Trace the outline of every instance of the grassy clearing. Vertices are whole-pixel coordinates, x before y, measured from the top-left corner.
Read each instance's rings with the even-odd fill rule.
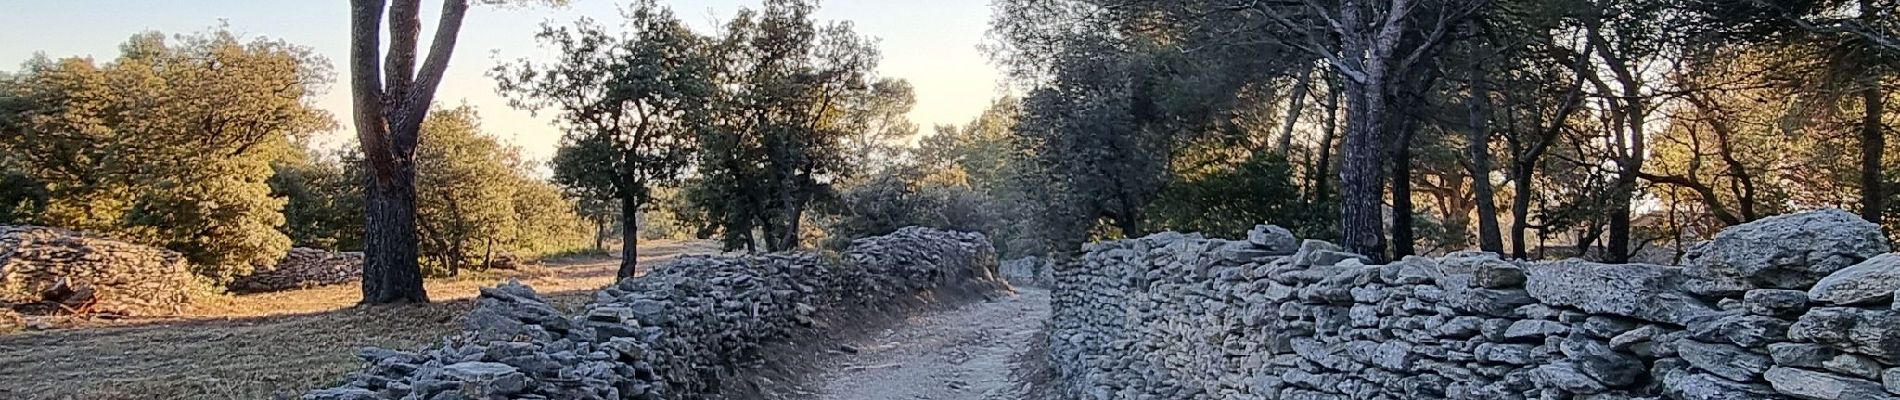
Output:
[[[67,321],[71,328],[0,336],[0,399],[267,399],[290,395],[335,382],[341,375],[360,366],[354,351],[365,346],[413,349],[436,342],[459,327],[459,320],[471,307],[478,288],[509,278],[520,279],[548,295],[563,309],[573,310],[592,298],[592,292],[612,282],[617,260],[603,257],[580,257],[550,261],[546,268],[477,274],[427,282],[434,304],[355,308],[361,290],[354,284],[302,290],[207,299],[186,315],[131,321]],[[703,242],[656,242],[642,246],[642,263],[655,263],[677,255],[714,252],[713,245]]]

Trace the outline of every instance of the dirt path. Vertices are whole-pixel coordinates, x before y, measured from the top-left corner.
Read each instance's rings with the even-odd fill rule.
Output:
[[[1024,288],[1017,295],[968,305],[961,308],[911,317],[901,326],[848,345],[856,354],[843,355],[834,369],[822,378],[821,400],[944,400],[948,399],[997,400],[1021,398],[1010,381],[1012,362],[1024,350],[1050,312],[1047,291]]]

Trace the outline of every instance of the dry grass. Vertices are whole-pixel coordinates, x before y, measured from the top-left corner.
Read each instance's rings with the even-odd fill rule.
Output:
[[[605,258],[559,260],[542,269],[481,274],[427,282],[434,304],[355,308],[361,290],[353,284],[284,292],[214,298],[202,302],[187,315],[132,321],[71,321],[74,328],[0,336],[0,399],[270,399],[333,383],[360,365],[354,351],[367,345],[411,350],[435,342],[459,328],[459,317],[471,309],[478,288],[509,278],[519,279],[551,297],[561,308],[571,310],[591,299],[592,292],[612,282],[616,260]],[[641,246],[643,265],[677,255],[712,252],[712,245],[702,242],[657,242]]]

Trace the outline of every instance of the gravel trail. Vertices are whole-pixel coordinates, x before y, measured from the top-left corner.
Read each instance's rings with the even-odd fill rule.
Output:
[[[817,398],[825,400],[999,400],[1021,398],[1011,380],[1012,362],[1029,344],[1050,312],[1047,291],[1020,287],[1017,294],[1002,296],[996,300],[969,304],[957,309],[918,315],[893,328],[854,343],[847,343],[834,368],[822,377],[822,392]]]

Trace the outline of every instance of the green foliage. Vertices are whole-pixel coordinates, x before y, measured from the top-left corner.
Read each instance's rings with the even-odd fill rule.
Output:
[[[557,186],[529,177],[525,174],[518,172],[513,176],[515,189],[512,201],[515,230],[507,248],[516,255],[532,258],[541,258],[563,254],[570,254],[583,249],[591,249],[595,231],[592,224],[578,212],[575,201],[563,195]]]
[[[1163,188],[1148,215],[1153,225],[1168,230],[1200,232],[1212,237],[1241,238],[1256,224],[1267,223],[1288,227],[1300,238],[1324,238],[1336,236],[1330,231],[1336,205],[1312,204],[1301,198],[1300,189],[1295,183],[1292,166],[1282,158],[1267,152],[1258,153],[1236,165],[1199,176],[1180,179]]]
[[[685,202],[684,191],[677,188],[662,187],[653,190],[653,199],[648,208],[639,214],[640,239],[691,239],[696,235],[692,222],[684,219],[683,215],[690,212],[690,205]]]
[[[273,197],[285,199],[284,213],[286,222],[283,230],[295,246],[333,250],[354,251],[362,249],[363,215],[362,176],[354,174],[360,170],[345,167],[345,163],[360,162],[352,149],[336,152],[332,158],[325,158],[306,150],[294,152],[273,164],[276,173],[269,180]]]
[[[907,115],[915,105],[914,90],[908,82],[901,79],[884,78],[873,84],[870,93],[849,99],[847,130],[851,133],[845,137],[845,146],[850,153],[851,163],[856,164],[864,175],[877,174],[900,163],[905,152],[904,141],[918,135],[918,126],[909,121]]]
[[[456,275],[465,265],[483,260],[499,247],[505,250],[517,238],[514,197],[520,182],[509,163],[517,157],[515,149],[506,148],[480,131],[479,118],[472,109],[465,107],[435,111],[422,123],[421,134],[430,139],[419,146],[417,154],[417,219],[420,252],[430,268],[445,268],[449,275]]]
[[[8,153],[11,171],[44,191],[27,196],[46,200],[32,215],[12,219],[106,233],[137,242],[167,247],[185,254],[194,265],[194,272],[218,282],[249,272],[252,266],[276,262],[291,242],[280,230],[284,201],[270,196],[271,163],[290,150],[290,138],[332,128],[330,116],[312,106],[312,93],[325,85],[330,75],[326,62],[304,47],[263,39],[244,41],[228,31],[217,31],[170,38],[154,32],[136,35],[122,45],[120,57],[101,65],[88,58],[35,59],[1,85],[0,149]]]
[[[865,96],[908,95],[903,90],[872,90],[877,81],[871,76],[879,57],[871,39],[856,34],[849,23],[818,24],[811,18],[816,6],[804,0],[769,0],[761,11],[743,10],[727,24],[716,46],[725,69],[716,83],[724,89],[717,102],[714,122],[700,139],[699,176],[688,183],[687,198],[693,212],[687,218],[702,225],[701,235],[718,235],[728,248],[752,248],[761,243],[769,250],[785,250],[799,246],[805,235],[805,212],[836,198],[834,183],[846,180],[861,170],[845,143],[862,126],[853,122],[874,120],[859,113],[881,107],[850,107],[854,104],[876,104]],[[895,99],[892,104],[909,104],[909,99]]]
[[[529,258],[572,253],[591,246],[594,224],[581,216],[578,203],[562,193],[560,188],[532,176],[530,164],[519,159],[518,151],[481,132],[479,117],[472,108],[462,107],[433,111],[421,129],[431,139],[422,143],[417,153],[419,246],[427,272],[438,275],[459,273],[464,268],[482,268],[488,258],[502,251]],[[362,182],[366,175],[360,152],[353,148],[340,150],[331,158],[304,154],[278,161],[271,183],[274,195],[285,199],[286,232],[298,246],[351,251],[363,249],[363,207]]]
[[[556,182],[583,197],[620,200],[633,206],[622,211],[633,214],[650,201],[652,187],[675,183],[693,157],[694,141],[705,127],[710,101],[716,89],[712,81],[715,67],[707,39],[691,31],[670,10],[651,0],[636,1],[625,10],[624,32],[617,36],[589,19],[583,19],[570,28],[545,24],[535,38],[562,56],[553,63],[541,63],[523,59],[511,66],[499,66],[492,72],[502,93],[510,96],[512,105],[529,110],[554,109],[567,132],[553,164]]]
[[[43,185],[26,174],[8,169],[0,169],[0,224],[15,224],[29,222],[31,217],[40,213],[48,200],[48,195]]]

